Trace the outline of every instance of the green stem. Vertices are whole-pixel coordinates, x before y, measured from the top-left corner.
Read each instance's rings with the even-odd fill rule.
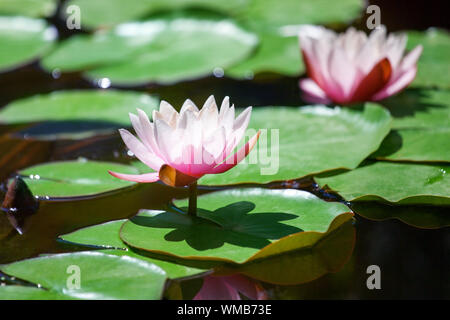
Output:
[[[189,185],[189,199],[188,214],[191,216],[197,216],[197,180]]]

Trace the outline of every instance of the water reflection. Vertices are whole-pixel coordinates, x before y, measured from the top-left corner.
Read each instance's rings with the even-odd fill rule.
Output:
[[[223,276],[210,275],[205,277],[201,288],[192,300],[242,300],[243,295],[246,299],[257,300],[264,300],[268,299],[267,294],[262,286],[256,281],[242,275],[236,274],[235,275]]]

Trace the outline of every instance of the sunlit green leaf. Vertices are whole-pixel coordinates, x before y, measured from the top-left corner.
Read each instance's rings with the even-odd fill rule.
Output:
[[[243,13],[242,17],[247,20],[248,25],[258,28],[276,28],[281,26],[307,24],[321,24],[342,22],[346,23],[358,17],[364,6],[364,2],[360,0],[347,0],[339,1],[317,0],[252,0],[248,9]]]
[[[51,15],[55,12],[57,5],[58,0],[0,0],[0,15],[21,15],[31,17],[46,17]]]
[[[220,185],[250,182],[267,183],[272,181],[296,179],[311,174],[338,168],[356,168],[361,161],[377,149],[390,128],[391,117],[385,109],[373,104],[368,104],[363,111],[355,111],[343,108],[329,108],[322,106],[315,106],[299,108],[291,107],[270,107],[253,109],[249,128],[254,129],[249,132],[261,129],[262,133],[256,147],[250,153],[248,157],[234,168],[223,174],[207,175],[200,179],[200,184],[215,185]]]
[[[222,0],[126,0],[126,5],[123,0],[70,0],[65,3],[65,8],[74,5],[78,6],[83,13],[82,24],[83,28],[96,28],[109,27],[124,22],[141,19],[152,14],[160,11],[186,9],[190,8],[194,9],[199,8],[228,13],[233,13],[247,4],[250,0],[230,0],[225,2]]]
[[[243,264],[230,269],[240,272],[256,279],[271,283],[290,285],[303,283],[314,280],[327,273],[332,272],[337,272],[345,264],[352,254],[355,241],[355,229],[351,222],[353,217],[348,214],[342,214],[335,218],[328,229],[325,233],[313,232],[307,232],[299,233],[285,237],[264,248],[259,252],[253,256]]]
[[[169,17],[165,16],[142,22],[132,22],[119,25],[109,31],[100,31],[91,36],[84,35],[73,37],[64,42],[50,55],[43,60],[43,66],[49,70],[60,69],[61,71],[88,70],[87,77],[97,80],[108,77],[114,84],[136,84],[150,82],[156,82],[169,83],[202,77],[212,74],[215,68],[225,68],[238,62],[248,55],[257,43],[257,36],[242,29],[229,19],[180,17]]]
[[[390,219],[396,219],[413,226],[421,228],[438,228],[450,226],[450,215],[448,212],[449,208],[444,206],[404,205],[391,205],[378,202],[355,202],[352,206],[354,212],[369,219],[379,221]]]
[[[102,252],[110,254],[121,255],[126,255],[144,260],[155,264],[164,270],[169,278],[177,278],[189,276],[204,272],[204,270],[196,269],[160,260],[152,259],[137,254],[130,250],[129,247],[120,240],[119,233],[121,227],[126,220],[119,220],[85,228],[66,235],[62,236],[63,239],[74,243],[93,246],[105,247]]]
[[[59,293],[38,288],[34,287],[30,287],[14,285],[9,285],[7,286],[0,286],[0,300],[64,300],[71,299],[70,297]]]
[[[418,45],[423,45],[423,52],[418,63],[418,71],[413,84],[421,86],[430,86],[444,88],[450,88],[450,81],[448,76],[450,73],[450,36],[448,32],[440,29],[431,29],[425,32],[412,31],[408,32],[408,49],[412,49]]]
[[[139,259],[126,256],[122,257],[95,252],[79,252],[73,253],[50,255],[21,261],[1,266],[2,272],[33,283],[39,283],[45,288],[64,295],[75,298],[95,300],[112,299],[160,299],[162,294],[166,276],[165,272],[157,266]],[[67,285],[70,276],[76,276],[78,271],[80,276],[80,287]]]
[[[425,161],[433,161],[450,162],[450,91],[446,90],[433,90],[416,88],[407,90],[401,94],[384,101],[383,104],[388,107],[393,117],[393,131],[389,134],[373,157],[392,160]]]
[[[281,238],[301,232],[312,231],[325,232],[333,219],[339,215],[349,211],[347,207],[340,203],[328,203],[307,192],[296,190],[275,190],[252,188],[221,191],[201,196],[198,200],[198,217],[194,218],[186,214],[174,211],[166,211],[144,210],[124,224],[120,232],[122,240],[133,248],[140,249],[149,253],[154,253],[180,261],[197,261],[214,265],[229,263],[243,263],[259,252],[263,248]],[[177,206],[187,206],[186,201],[176,201]],[[299,242],[297,247],[291,249],[300,249],[304,243]]]
[[[28,18],[19,16],[0,16],[0,71],[7,71],[31,62],[46,53],[52,46],[57,37],[57,31],[53,26],[49,26],[45,20]]]
[[[300,55],[300,51],[297,37],[284,37],[275,33],[262,33],[260,36],[260,43],[254,54],[252,55],[246,60],[233,66],[225,71],[225,75],[240,79],[251,79],[255,75],[261,73],[276,73],[289,76],[297,76],[304,72],[304,67]]]
[[[84,138],[94,135],[115,132],[119,127],[130,127],[129,112],[135,113],[138,107],[151,116],[153,110],[158,107],[158,100],[152,96],[142,93],[128,91],[108,90],[68,90],[66,91],[56,91],[49,94],[38,95],[12,102],[0,111],[0,123],[11,124],[39,123],[31,128],[26,129],[21,133],[37,138],[44,139],[67,138]]]
[[[138,170],[130,166],[114,163],[107,162],[89,161],[81,159],[77,161],[66,161],[45,163],[30,167],[20,171],[19,173],[24,176],[24,180],[27,184],[33,194],[40,197],[64,197],[87,196],[125,188],[136,184],[136,183],[118,179],[109,175],[108,170],[124,173],[133,174],[138,174]]]
[[[317,178],[318,183],[322,186],[326,185],[333,190],[349,201],[381,201],[402,204],[417,204],[450,205],[450,166],[438,165],[413,164],[382,162],[375,162],[348,172],[329,177]]]

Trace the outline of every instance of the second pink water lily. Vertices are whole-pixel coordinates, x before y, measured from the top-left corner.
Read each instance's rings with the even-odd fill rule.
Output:
[[[305,100],[315,103],[326,103],[349,104],[366,101],[377,101],[393,95],[403,89],[412,82],[415,77],[417,70],[416,64],[422,52],[422,46],[418,46],[404,56],[407,39],[406,35],[399,35],[391,34],[387,37],[385,27],[381,26],[376,29],[368,36],[364,33],[351,28],[341,35],[330,30],[317,26],[305,26],[300,30],[299,37],[303,58],[307,71],[308,78],[300,80],[300,86],[303,91]]]
[[[174,186],[189,185],[206,174],[215,174],[222,173],[232,168],[246,157],[258,140],[259,132],[237,151],[233,154],[234,150],[242,139],[249,123],[252,108],[248,107],[235,118],[235,107],[231,106],[227,96],[223,101],[219,112],[214,96],[210,96],[200,111],[190,99],[185,101],[179,113],[166,101],[161,102],[159,111],[153,111],[152,123],[145,112],[138,109],[138,115],[130,114],[130,119],[137,136],[124,129],[119,130],[122,138],[129,150],[142,162],[155,171],[150,173],[134,175],[112,172],[110,174],[120,179],[138,182],[154,182],[160,179],[167,184]]]

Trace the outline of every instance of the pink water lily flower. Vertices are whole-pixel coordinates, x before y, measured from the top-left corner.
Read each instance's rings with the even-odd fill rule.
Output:
[[[399,92],[412,82],[415,77],[417,70],[416,64],[422,52],[422,46],[418,46],[404,56],[404,52],[408,36],[390,34],[386,37],[386,30],[383,25],[376,29],[368,36],[361,31],[357,31],[353,28],[349,28],[345,33],[339,34],[319,26],[304,26],[299,33],[299,38],[303,58],[309,78],[300,80],[300,87],[303,91],[305,101],[316,103],[324,103],[349,104],[366,101],[375,101],[383,99]]]
[[[259,132],[254,136],[233,155],[234,150],[243,137],[249,123],[252,108],[248,107],[235,118],[235,106],[230,107],[229,98],[225,96],[219,112],[214,96],[210,96],[200,111],[190,99],[185,101],[179,113],[166,101],[161,101],[159,111],[154,110],[151,122],[145,112],[138,108],[138,115],[130,114],[130,119],[137,136],[124,129],[119,130],[122,138],[129,150],[142,162],[155,171],[150,173],[134,175],[110,172],[111,175],[124,180],[139,182],[154,182],[161,179],[164,183],[174,186],[184,186],[195,182],[205,174],[215,174],[222,173],[232,168],[247,156],[256,143],[259,137]]]

